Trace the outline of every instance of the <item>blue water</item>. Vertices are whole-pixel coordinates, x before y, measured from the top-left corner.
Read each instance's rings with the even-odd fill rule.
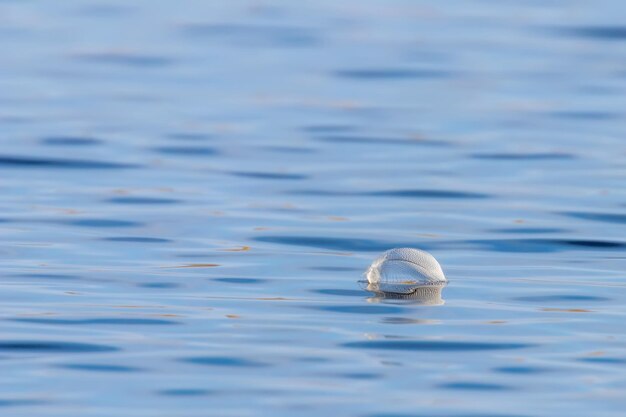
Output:
[[[14,417],[166,417],[225,416],[484,417],[623,416],[626,408],[626,95],[626,7],[622,1],[329,1],[77,1],[0,0],[0,291],[2,330],[0,337],[0,415]],[[450,282],[438,307],[386,300],[363,291],[358,282],[372,259],[392,247],[418,247],[434,254]]]

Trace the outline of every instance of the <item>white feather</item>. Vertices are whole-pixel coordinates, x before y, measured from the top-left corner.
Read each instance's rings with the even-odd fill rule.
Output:
[[[424,251],[411,248],[395,248],[385,252],[372,263],[365,274],[369,284],[368,289],[387,293],[404,294],[415,292],[418,288],[433,285],[444,286],[447,282],[440,265],[432,255]]]

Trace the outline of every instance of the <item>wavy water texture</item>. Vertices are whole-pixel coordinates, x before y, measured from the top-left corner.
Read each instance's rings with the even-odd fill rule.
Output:
[[[626,123],[626,51],[623,0],[568,1],[275,1],[86,1],[0,0],[0,249],[0,415],[10,417],[222,417],[226,416],[319,417],[623,417],[626,407],[625,339],[626,295]],[[438,268],[422,259],[378,258],[391,248],[418,248],[434,255]]]

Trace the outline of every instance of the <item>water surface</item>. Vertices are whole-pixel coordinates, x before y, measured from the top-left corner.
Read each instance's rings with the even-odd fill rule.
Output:
[[[0,342],[0,414],[9,416],[94,417],[221,416],[491,417],[622,416],[625,404],[626,229],[625,142],[626,42],[623,3],[616,0],[593,2],[398,1],[229,2],[79,1],[0,1],[0,170],[0,278],[3,332]],[[362,291],[357,282],[371,261],[384,249],[409,246],[434,253],[450,281],[439,307],[380,299]]]

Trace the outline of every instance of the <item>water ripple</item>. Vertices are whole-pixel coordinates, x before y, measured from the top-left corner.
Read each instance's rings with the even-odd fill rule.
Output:
[[[172,64],[174,60],[164,56],[143,54],[136,52],[117,51],[113,50],[111,51],[96,51],[79,53],[72,55],[73,59],[89,63],[117,65],[129,67],[148,68],[153,68],[164,67]]]
[[[585,26],[561,29],[560,32],[566,35],[572,35],[586,38],[594,40],[609,41],[622,41],[626,40],[626,26],[608,26]]]
[[[203,39],[218,39],[226,41],[237,46],[256,47],[270,46],[277,47],[304,47],[315,46],[321,42],[317,32],[309,28],[294,26],[262,24],[210,24],[187,24],[182,27],[183,33],[189,37]]]
[[[521,226],[523,227],[495,229],[492,231],[496,233],[511,234],[542,234],[565,233],[569,231],[566,229],[547,227],[525,227]]]
[[[302,246],[313,247],[336,251],[366,251],[370,252],[387,250],[391,247],[411,247],[415,244],[397,242],[393,243],[369,239],[353,238],[340,238],[324,237],[302,236],[289,236],[276,235],[272,236],[257,236],[252,239],[256,241],[268,243],[273,243],[292,246]]]
[[[143,371],[141,370],[143,369],[134,367],[118,365],[104,364],[71,363],[69,364],[61,364],[56,366],[60,368],[81,371],[95,372],[112,373],[131,373]]]
[[[192,156],[196,156],[200,157],[205,156],[211,156],[217,154],[217,150],[212,147],[198,146],[164,146],[160,147],[154,148],[154,151],[164,154],[171,155]]]
[[[77,275],[64,274],[52,273],[22,273],[20,274],[16,274],[12,276],[16,277],[31,278],[46,280],[79,280],[84,278]]]
[[[445,70],[427,69],[379,68],[381,69],[361,69],[341,70],[334,72],[334,75],[338,77],[360,80],[369,80],[373,81],[392,80],[417,79],[431,79],[448,78],[453,74],[450,72]]]
[[[94,138],[86,137],[64,136],[55,136],[53,137],[49,137],[42,139],[42,143],[47,145],[64,146],[88,146],[101,144],[103,142],[101,140]]]
[[[617,249],[626,248],[626,243],[613,241],[601,240],[573,239],[486,239],[482,240],[471,240],[467,242],[474,244],[487,250],[499,252],[540,253],[557,252],[575,248],[598,249]]]
[[[503,160],[509,161],[522,160],[554,160],[573,159],[575,155],[557,152],[546,152],[542,153],[493,153],[473,154],[472,157],[476,159]]]
[[[503,414],[481,413],[455,413],[453,414],[448,413],[444,414],[432,414],[432,417],[530,417],[526,415],[512,414]],[[365,417],[417,417],[416,414],[394,413],[378,413],[376,414],[370,414]]]
[[[596,363],[614,365],[619,365],[626,364],[626,358],[605,357],[601,356],[595,356],[593,357],[589,357],[578,359],[583,362],[594,363]]]
[[[84,353],[107,352],[119,351],[120,349],[112,346],[86,343],[71,342],[41,341],[0,341],[0,351],[17,352],[26,352],[30,353],[34,352],[51,353]]]
[[[109,198],[107,201],[111,203],[122,204],[153,205],[170,204],[174,204],[182,202],[177,199],[161,197],[151,197],[129,196],[121,196],[117,197]]]
[[[549,113],[552,117],[558,118],[578,120],[591,121],[596,121],[609,120],[617,117],[618,116],[614,113],[598,111],[557,111]]]
[[[571,217],[580,219],[612,223],[626,224],[626,214],[618,213],[608,213],[586,212],[561,212],[560,214]]]
[[[171,325],[180,324],[179,322],[171,320],[140,318],[103,318],[81,319],[40,318],[20,318],[11,319],[12,321],[32,323],[58,325],[116,325],[127,326],[136,325],[140,326],[149,325]]]
[[[405,310],[401,308],[392,306],[372,305],[366,304],[362,305],[329,305],[311,306],[307,308],[338,313],[363,314],[373,315],[384,314],[398,314],[404,312]]]
[[[162,396],[185,397],[190,397],[213,395],[216,391],[204,389],[188,388],[187,389],[183,388],[176,389],[167,389],[158,391],[157,394]]]
[[[609,298],[589,295],[567,294],[554,294],[550,295],[546,295],[524,296],[512,298],[517,301],[539,303],[562,302],[572,302],[570,301],[581,302],[587,301],[596,302],[605,302],[610,300]]]
[[[364,291],[355,290],[337,289],[318,289],[311,292],[327,295],[344,296],[362,297],[367,295],[368,293]]]
[[[0,407],[7,407],[30,406],[36,406],[49,404],[49,401],[41,399],[0,399]]]
[[[551,371],[547,368],[534,366],[521,365],[516,366],[506,366],[493,369],[496,372],[508,374],[523,375],[534,375],[543,373]]]
[[[269,281],[265,279],[251,278],[216,278],[215,281],[233,284],[261,284],[266,282]]]
[[[402,190],[398,190],[376,191],[367,193],[363,193],[363,195],[387,197],[425,198],[448,199],[481,199],[490,197],[490,195],[484,193],[465,191],[439,190],[430,189],[406,189]]]
[[[300,180],[308,178],[308,176],[302,174],[288,173],[264,172],[249,172],[237,171],[235,172],[231,172],[231,175],[241,177],[274,180]]]
[[[167,282],[149,282],[147,283],[142,283],[138,284],[138,286],[143,288],[160,289],[168,289],[179,288],[181,285],[177,283]]]
[[[194,364],[200,365],[204,365],[224,367],[263,367],[268,365],[261,362],[236,357],[220,356],[199,356],[197,357],[191,357],[182,359],[182,361]]]
[[[388,190],[366,191],[339,191],[311,189],[300,189],[291,191],[288,193],[299,195],[327,196],[346,197],[364,196],[369,197],[387,197],[435,199],[482,199],[494,197],[492,195],[484,193],[461,190],[420,189],[402,189]]]
[[[499,350],[522,349],[532,347],[535,345],[522,343],[473,342],[437,341],[395,340],[372,340],[368,341],[350,342],[341,345],[349,348],[370,349],[395,350],[410,351],[480,351]]]
[[[111,237],[103,238],[102,240],[114,242],[140,243],[167,243],[172,242],[172,240],[163,238],[145,237],[129,237],[124,236],[120,237]]]
[[[352,131],[356,129],[356,127],[352,125],[325,124],[320,124],[318,125],[313,125],[305,126],[301,128],[304,131],[311,133],[331,133],[348,132]]]
[[[73,226],[87,227],[106,228],[120,228],[139,227],[145,225],[139,222],[133,221],[110,219],[73,219],[69,220],[63,219],[58,222],[61,223]]]
[[[167,135],[167,139],[168,138],[176,140],[189,141],[204,141],[212,139],[213,137],[212,135],[204,133],[192,133],[186,132],[188,133],[171,133]]]
[[[367,136],[343,135],[324,135],[313,137],[318,141],[342,144],[355,144],[362,145],[366,144],[383,145],[409,145],[413,146],[417,145],[434,146],[451,146],[450,142],[439,140],[434,140],[419,138],[378,137]]]
[[[512,388],[506,385],[489,383],[477,382],[464,382],[461,381],[457,382],[453,382],[441,384],[438,386],[441,388],[457,390],[482,391],[499,391],[508,390]]]
[[[82,160],[63,159],[43,158],[20,156],[12,156],[0,155],[0,166],[11,167],[40,168],[49,169],[53,168],[74,169],[118,169],[137,168],[138,165],[123,163],[108,162],[104,161]]]

